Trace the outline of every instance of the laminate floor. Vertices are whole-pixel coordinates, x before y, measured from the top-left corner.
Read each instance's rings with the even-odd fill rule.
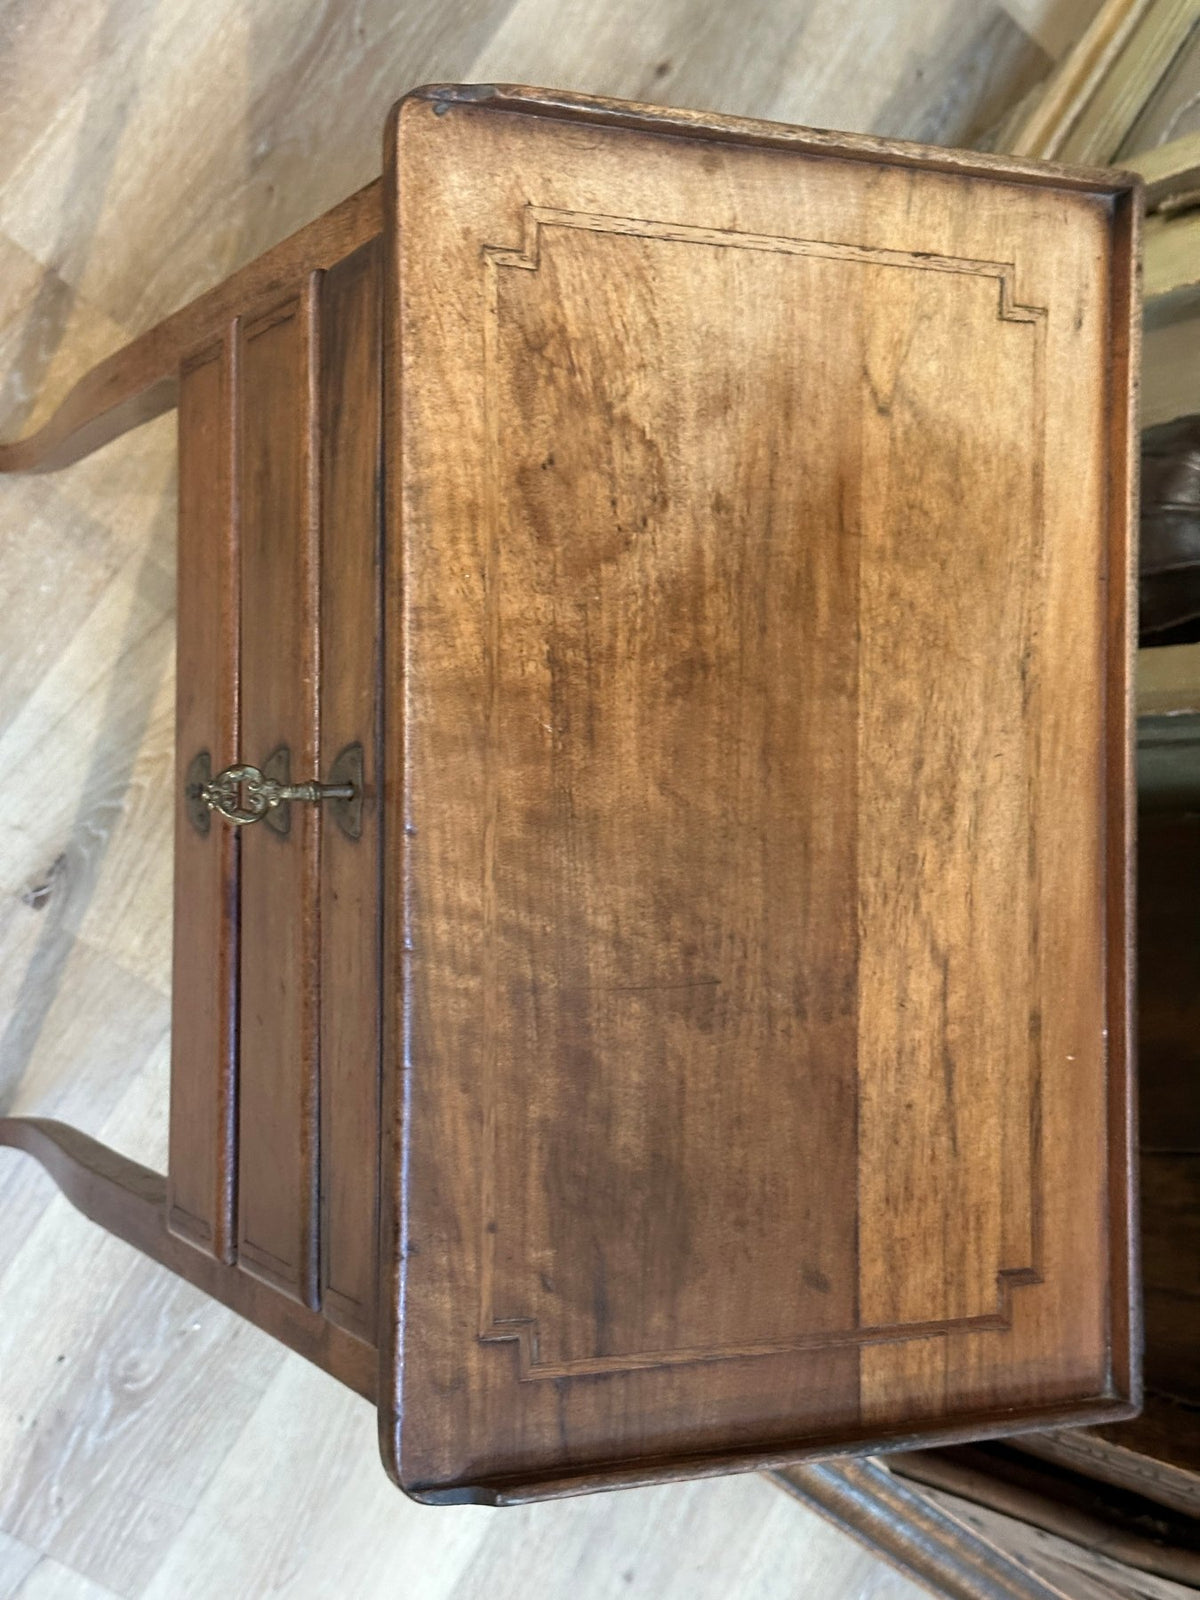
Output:
[[[33,426],[92,363],[378,173],[384,112],[405,89],[428,80],[515,80],[948,143],[966,143],[1050,66],[1092,15],[1091,0],[504,0],[0,0],[0,434]],[[0,1595],[32,1600],[290,1596],[600,1600],[610,1596],[897,1600],[917,1592],[759,1476],[623,1493],[505,1512],[416,1508],[390,1487],[377,1462],[371,1409],[320,1373],[75,1215],[31,1162],[5,1149],[0,1165]],[[154,1166],[165,1164],[170,957],[173,664],[174,428],[168,416],[58,476],[0,480],[0,1107],[68,1119]]]

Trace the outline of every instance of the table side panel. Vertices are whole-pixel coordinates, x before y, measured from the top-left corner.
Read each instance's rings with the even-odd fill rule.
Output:
[[[1109,509],[1106,500],[1112,350],[1108,261],[1121,246],[1108,197],[1074,189],[613,130],[417,100],[400,111],[391,446],[388,660],[390,794],[385,1041],[398,1109],[389,1201],[400,1271],[381,1376],[385,1459],[416,1490],[604,1473],[858,1441],[1121,1400],[1110,1357],[1110,1203],[1126,1203],[1106,1148],[1108,1085],[1129,1063],[1106,1055]]]

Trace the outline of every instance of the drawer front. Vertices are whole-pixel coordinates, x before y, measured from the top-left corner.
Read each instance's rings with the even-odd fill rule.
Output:
[[[380,251],[376,240],[332,267],[285,286],[235,320],[221,346],[198,354],[182,374],[180,416],[179,768],[182,775],[177,860],[171,1134],[172,1227],[192,1242],[360,1336],[374,1342],[378,1167],[378,810],[377,806],[380,409]],[[196,802],[200,759],[211,774],[245,763],[286,784],[322,779],[358,751],[359,797],[350,811],[293,799],[240,828]]]

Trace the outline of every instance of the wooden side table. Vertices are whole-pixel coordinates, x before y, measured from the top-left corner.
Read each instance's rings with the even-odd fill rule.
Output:
[[[1138,1319],[1130,1161],[1130,546],[1138,198],[1136,178],[487,85],[421,90],[401,101],[385,135],[385,177],[96,369],[39,435],[0,450],[2,470],[52,469],[175,404],[180,424],[179,790],[170,1173],[161,1177],[52,1122],[0,1121],[0,1140],[36,1155],[80,1208],[376,1401],[387,1470],[419,1500],[490,1503],[1131,1415],[1138,1402]]]

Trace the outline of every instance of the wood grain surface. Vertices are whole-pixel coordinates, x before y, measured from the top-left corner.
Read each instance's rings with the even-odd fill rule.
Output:
[[[378,1248],[380,870],[378,785],[382,640],[381,546],[382,418],[382,241],[376,239],[327,272],[322,285],[321,468],[322,579],[321,584],[321,770],[326,779],[340,752],[353,743],[364,749],[364,795],[360,836],[349,838],[330,815],[322,814],[320,875],[321,989],[320,1043],[321,1283],[324,1310],[336,1322],[373,1342],[376,1335]]]
[[[318,760],[319,564],[316,445],[319,291],[311,275],[283,299],[243,318],[239,327],[239,542],[241,550],[241,757],[262,769],[281,748],[289,751],[289,782],[313,776]],[[316,904],[319,817],[313,807],[289,806],[286,837],[267,823],[250,828],[240,840],[239,1150],[238,1253],[242,1265],[309,1305],[317,1306],[317,1161],[318,928]]]
[[[226,1263],[233,1259],[234,1220],[237,1027],[238,837],[232,830],[210,828],[201,836],[189,815],[186,775],[193,760],[206,751],[213,774],[232,762],[237,753],[240,623],[239,553],[236,524],[235,455],[237,421],[234,409],[236,342],[231,328],[182,367],[179,407],[179,489],[177,651],[175,895],[172,1007],[171,1141],[169,1158],[170,1226]]]
[[[187,0],[52,0],[0,12],[0,411],[5,439],[39,427],[81,374],[378,174],[380,120],[398,93],[420,80],[508,78],[962,144],[1043,71],[1084,20],[1091,0],[929,0],[921,5],[764,4],[748,16],[697,3],[592,5],[493,0],[429,9],[375,0],[353,9]],[[0,1339],[0,1592],[40,1595],[392,1594],[399,1571],[411,1595],[724,1595],[907,1598],[917,1591],[759,1479],[747,1477],[529,1507],[500,1521],[471,1509],[433,1516],[398,1497],[379,1471],[368,1404],[70,1210],[25,1157],[1,1157],[4,1324]],[[14,1108],[64,1117],[165,1171],[174,737],[174,420],[165,418],[57,476],[5,479],[0,749],[7,773],[53,772],[50,787],[6,779],[1,823],[0,1084]],[[168,369],[246,303],[244,287],[163,355]]]
[[[1137,1386],[1129,1328],[1129,559],[1133,241],[1124,182],[748,124],[488,88],[422,92],[399,108],[394,163],[398,272],[388,404],[389,728],[385,1077],[404,1154],[387,1174],[399,1348],[383,1352],[381,1387],[398,1377],[384,1453],[412,1491],[509,1498],[952,1427],[1011,1426],[1044,1408],[1127,1408]]]

